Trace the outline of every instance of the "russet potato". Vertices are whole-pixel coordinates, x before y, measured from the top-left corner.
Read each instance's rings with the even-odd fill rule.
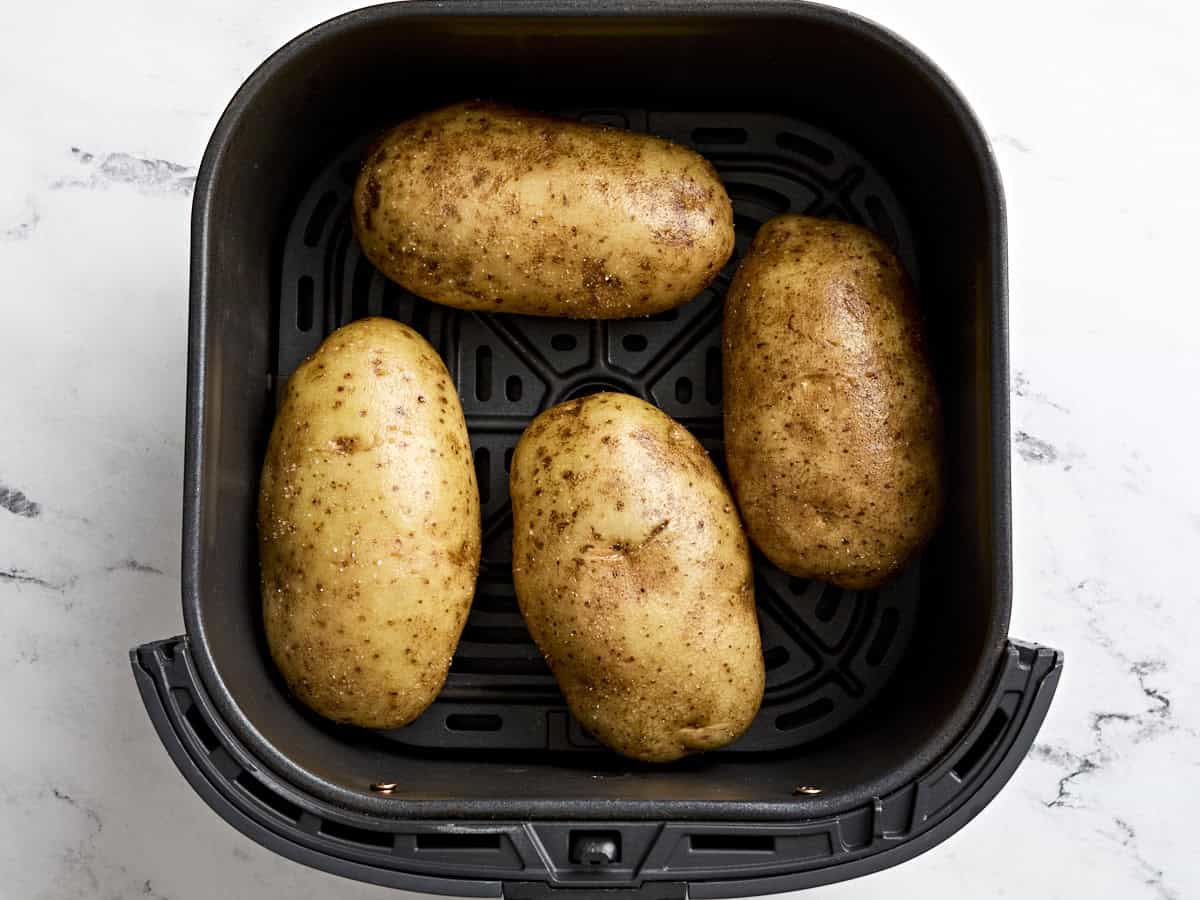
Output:
[[[647,761],[666,761],[728,744],[747,730],[763,699],[764,673],[748,544],[729,494],[707,453],[687,430],[657,408],[629,395],[603,392],[556,406],[538,416],[520,439],[511,464],[510,485],[514,519],[513,574],[520,609],[533,636],[545,656],[575,717],[603,743],[622,754]]]
[[[689,301],[712,281],[733,251],[732,206],[711,164],[694,151],[650,135],[560,119],[490,103],[474,102],[453,105],[417,116],[385,132],[365,159],[353,196],[353,228],[364,254],[383,274],[423,298],[462,309],[570,317],[611,318],[651,315]]]
[[[763,224],[726,294],[723,329],[724,428],[726,457],[732,486],[750,538],[772,562],[792,575],[823,580],[851,589],[874,588],[890,578],[928,541],[937,522],[942,498],[940,408],[910,281],[888,246],[868,230],[851,224],[784,214]]]
[[[259,533],[264,622],[271,655],[293,693],[317,713],[337,721],[378,729],[402,727],[426,709],[442,687],[473,597],[480,555],[479,499],[465,422],[455,387],[435,350],[413,329],[385,318],[359,320],[334,332],[290,377],[272,431],[260,482]]]

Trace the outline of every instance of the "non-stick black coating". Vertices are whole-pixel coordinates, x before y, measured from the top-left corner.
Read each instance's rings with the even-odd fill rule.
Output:
[[[438,6],[418,2],[366,9],[314,29],[273,56],[241,89],[215,132],[201,171],[195,200],[184,557],[184,612],[197,664],[229,727],[293,783],[346,806],[412,815],[461,816],[796,818],[861,802],[902,784],[958,736],[990,682],[1007,629],[1010,601],[1006,312],[1003,207],[997,174],[979,127],[946,80],[910,47],[852,17],[799,3],[667,4],[482,2]],[[871,707],[834,734],[796,748],[764,754],[723,754],[665,767],[637,767],[614,757],[537,752],[420,751],[366,734],[329,727],[302,712],[283,692],[260,643],[253,510],[278,352],[276,341],[287,226],[311,183],[353,136],[445,101],[481,94],[544,108],[617,108],[786,114],[830,132],[876,163],[911,223],[922,297],[947,417],[950,501],[945,523],[922,562],[921,609],[907,656]],[[391,797],[372,796],[366,786],[382,778],[400,784]],[[816,797],[792,797],[797,782],[823,788]]]
[[[788,211],[855,221],[883,234],[919,282],[912,233],[902,206],[870,162],[838,139],[793,117],[762,113],[669,112],[606,108],[558,111],[570,118],[659,135],[707,154],[732,198],[737,239],[734,254],[712,284],[687,304],[649,318],[594,321],[465,312],[427,302],[387,280],[363,255],[351,232],[350,195],[372,134],[355,141],[332,159],[312,181],[288,228],[283,254],[277,332],[277,388],[332,330],[362,316],[386,316],[413,326],[439,349],[459,390],[470,434],[482,508],[483,556],[476,597],[445,686],[434,705],[415,722],[388,735],[408,746],[475,751],[528,750],[592,753],[605,752],[572,718],[517,609],[511,574],[512,513],[508,495],[508,461],[531,418],[554,404],[599,390],[630,392],[660,407],[695,433],[723,472],[721,320],[724,291],[758,228],[773,215]],[[825,736],[855,716],[879,694],[904,656],[920,606],[920,564],[915,559],[900,578],[876,591],[850,591],[789,576],[755,554],[755,589],[767,677],[764,701],[749,731],[722,753],[745,753],[789,749]]]

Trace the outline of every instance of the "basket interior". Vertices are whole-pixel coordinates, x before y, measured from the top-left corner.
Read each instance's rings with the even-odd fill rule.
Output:
[[[384,15],[307,34],[250,79],[217,131],[197,193],[195,291],[203,299],[202,384],[193,384],[189,425],[196,431],[194,514],[184,555],[193,562],[184,594],[192,638],[242,725],[304,772],[339,791],[364,793],[373,781],[396,782],[398,801],[614,800],[644,802],[649,816],[674,803],[853,803],[898,783],[959,733],[986,683],[1008,624],[1006,472],[995,468],[992,336],[1003,290],[1002,222],[989,194],[988,171],[955,109],[879,40],[831,27],[818,16],[549,19]],[[599,389],[623,390],[651,400],[692,430],[721,465],[720,310],[729,276],[759,224],[785,210],[841,218],[871,226],[891,243],[916,279],[947,416],[949,507],[939,534],[919,562],[880,591],[851,592],[790,578],[758,556],[755,582],[769,680],[762,710],[748,734],[726,750],[669,766],[639,766],[602,750],[572,721],[516,610],[509,569],[508,459],[526,423],[546,406]],[[254,526],[258,472],[279,386],[332,329],[363,315],[386,315],[414,325],[440,349],[458,386],[470,428],[484,517],[484,558],[473,610],[443,694],[425,716],[402,730],[374,733],[332,726],[292,702],[271,666],[261,631]],[[656,134],[694,147],[714,161],[734,203],[738,250],[716,282],[687,305],[652,318],[601,323],[459,312],[422,301],[384,279],[361,257],[350,232],[347,201],[363,148],[379,127],[424,108],[486,91],[490,97]],[[799,784],[820,786],[821,795],[792,797]]]

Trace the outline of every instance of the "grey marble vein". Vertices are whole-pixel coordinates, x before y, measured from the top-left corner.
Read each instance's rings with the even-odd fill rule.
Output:
[[[1118,841],[1129,853],[1138,866],[1141,878],[1144,884],[1151,889],[1159,900],[1178,900],[1179,894],[1166,884],[1163,869],[1152,864],[1143,856],[1138,844],[1138,836],[1133,826],[1121,817],[1114,817],[1113,822],[1118,830]]]
[[[73,586],[77,579],[75,575],[63,581],[55,581],[32,575],[23,569],[17,568],[0,569],[0,583],[22,584],[38,586],[55,592],[62,593],[69,587]]]
[[[123,152],[96,154],[72,146],[71,153],[83,171],[79,174],[56,178],[50,182],[51,189],[103,189],[113,185],[127,185],[135,187],[144,193],[159,194],[169,193],[190,195],[194,188],[196,177],[193,168],[166,160],[142,157]]]
[[[29,239],[35,232],[41,220],[40,214],[36,208],[32,208],[25,219],[0,231],[0,240],[7,241],[19,241]]]
[[[1026,143],[1014,136],[1001,133],[990,135],[993,144],[1007,146],[1012,148],[1023,154],[1031,153],[1031,149]]]
[[[1037,438],[1022,430],[1017,430],[1014,437],[1018,453],[1025,461],[1037,464],[1053,464],[1059,459],[1059,451],[1055,446],[1044,440]]]
[[[1096,710],[1087,717],[1091,744],[1081,753],[1041,743],[1033,747],[1034,755],[1063,769],[1053,797],[1042,802],[1049,809],[1073,806],[1074,789],[1080,780],[1093,775],[1111,762],[1118,753],[1109,732],[1115,725],[1131,729],[1127,741],[1138,744],[1176,727],[1172,717],[1172,702],[1167,692],[1148,683],[1150,676],[1165,674],[1167,664],[1161,659],[1131,659],[1105,628],[1096,606],[1095,594],[1105,591],[1103,584],[1085,580],[1075,584],[1068,593],[1086,612],[1088,628],[1095,643],[1121,665],[1125,673],[1133,678],[1141,694],[1149,703],[1141,710]]]
[[[164,575],[164,573],[161,569],[147,564],[130,557],[127,558],[106,567],[105,572],[127,571],[146,574]]]
[[[66,872],[71,874],[72,880],[85,879],[93,894],[100,889],[100,879],[96,869],[99,859],[98,849],[96,845],[98,837],[104,830],[105,824],[103,819],[97,811],[89,805],[80,802],[68,793],[57,788],[51,788],[50,797],[69,806],[78,811],[84,816],[88,826],[85,834],[77,841],[64,847],[61,852],[61,861]]]
[[[0,508],[16,515],[28,518],[37,518],[41,513],[41,505],[29,499],[22,491],[0,484]]]
[[[1069,408],[1054,400],[1044,393],[1033,389],[1026,374],[1020,370],[1014,373],[1012,390],[1014,395],[1020,399],[1027,400],[1049,407],[1063,413],[1070,413]]]

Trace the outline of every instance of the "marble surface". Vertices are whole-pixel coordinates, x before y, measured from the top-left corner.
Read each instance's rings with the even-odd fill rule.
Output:
[[[971,825],[931,852],[888,872],[808,893],[812,898],[1186,898],[1200,896],[1200,862],[1191,835],[1200,791],[1200,655],[1195,650],[1199,591],[1190,566],[1200,555],[1200,477],[1196,463],[1200,330],[1193,255],[1200,204],[1193,167],[1200,158],[1200,75],[1193,44],[1200,13],[1194,3],[1009,3],[980,7],[927,0],[862,0],[853,7],[902,33],[938,61],[967,94],[993,139],[1008,193],[1011,264],[1016,605],[1012,634],[1065,649],[1069,661],[1057,699],[1033,753],[999,797]],[[0,749],[0,898],[386,898],[396,893],[333,878],[279,858],[242,837],[212,813],[177,774],[143,713],[125,658],[131,645],[180,632],[179,553],[190,192],[205,142],[228,98],[261,59],[303,29],[348,7],[331,0],[184,3],[113,0],[105,3],[23,3],[5,12],[0,59],[0,481]]]

